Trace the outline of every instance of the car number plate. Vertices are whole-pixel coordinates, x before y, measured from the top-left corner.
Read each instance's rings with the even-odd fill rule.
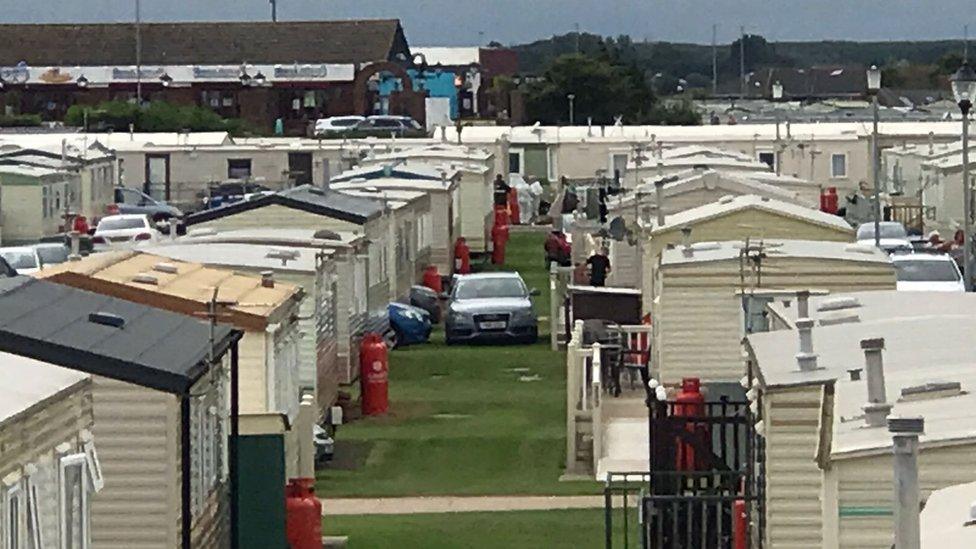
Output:
[[[481,322],[479,325],[480,329],[487,330],[506,329],[506,321],[490,321],[488,322]]]

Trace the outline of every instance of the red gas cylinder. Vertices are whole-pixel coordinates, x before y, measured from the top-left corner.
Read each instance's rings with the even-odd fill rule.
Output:
[[[494,208],[494,219],[493,224],[494,226],[501,225],[509,225],[509,211],[508,206],[500,206],[496,205]]]
[[[685,424],[686,438],[698,441],[707,446],[707,428],[704,424],[698,423],[692,418],[702,418],[705,414],[704,396],[700,390],[700,378],[683,378],[682,387],[675,400],[672,416],[688,418]],[[696,460],[696,452],[694,447],[689,441],[679,437],[676,441],[676,471],[693,471],[699,469]]]
[[[747,513],[745,501],[740,499],[733,502],[733,549],[747,549],[747,530],[748,528]]]
[[[826,213],[836,214],[839,208],[839,199],[836,187],[828,187],[821,193],[820,200],[820,210]]]
[[[518,201],[518,196],[517,189],[511,188],[509,191],[507,196],[510,219],[510,224],[520,224],[520,207]]]
[[[294,549],[322,549],[321,520],[321,503],[315,495],[314,490],[315,478],[292,478],[286,486],[286,536],[289,548]]]
[[[364,336],[360,346],[360,363],[361,403],[363,415],[377,415],[386,413],[388,409],[388,352],[386,344],[377,333],[369,333]]]
[[[491,232],[493,248],[492,251],[492,263],[498,265],[503,264],[505,259],[505,250],[508,239],[509,227],[506,225],[494,225]]]
[[[87,234],[90,228],[86,216],[75,216],[73,222],[72,230],[80,233],[81,234]]]
[[[468,274],[471,272],[470,259],[470,248],[467,246],[466,241],[463,237],[459,237],[455,243],[454,256],[454,269],[456,274]]]
[[[423,285],[438,293],[443,292],[442,279],[435,265],[428,265],[423,272]]]

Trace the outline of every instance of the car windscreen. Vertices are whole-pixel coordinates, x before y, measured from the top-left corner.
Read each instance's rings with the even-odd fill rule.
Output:
[[[35,269],[39,267],[34,253],[30,250],[2,250],[0,253],[10,266],[16,269]]]
[[[96,232],[116,230],[135,229],[146,228],[145,220],[141,218],[118,218],[116,219],[103,219],[97,226]]]
[[[960,277],[953,263],[948,261],[907,260],[895,261],[894,263],[897,275],[897,280],[903,282],[951,282],[958,281]]]
[[[334,119],[330,121],[330,125],[336,127],[350,127],[357,124],[362,120],[355,118],[343,118],[341,119]]]
[[[904,239],[908,237],[904,227],[900,224],[896,223],[882,223],[880,226],[880,238],[891,239]],[[858,227],[857,236],[857,240],[864,240],[873,239],[875,233],[873,224],[865,224]]]
[[[490,298],[523,297],[526,295],[524,284],[518,278],[483,278],[472,280],[463,280],[459,282],[454,294],[454,299],[475,299]]]
[[[69,251],[67,247],[63,246],[39,246],[36,250],[42,261],[45,265],[57,264],[66,262],[68,259]]]

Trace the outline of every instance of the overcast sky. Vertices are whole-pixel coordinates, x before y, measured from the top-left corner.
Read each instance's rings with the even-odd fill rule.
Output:
[[[973,15],[974,0],[278,0],[279,20],[347,19],[352,18],[400,18],[411,45],[471,45],[497,40],[506,44],[521,43],[571,31],[578,22],[581,30],[603,35],[628,34],[637,39],[709,43],[712,23],[718,24],[718,41],[727,43],[737,34],[739,26],[773,40],[813,40],[830,39],[885,40],[962,38],[964,24],[976,21],[976,15],[959,16],[964,10]],[[125,21],[134,19],[134,0],[0,0],[2,22],[12,23]],[[141,0],[144,21],[233,20],[270,20],[269,0]]]

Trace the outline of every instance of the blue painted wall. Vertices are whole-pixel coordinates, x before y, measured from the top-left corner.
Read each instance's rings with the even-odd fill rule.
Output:
[[[454,73],[449,71],[431,70],[426,71],[422,79],[419,72],[413,69],[408,69],[408,73],[413,81],[415,89],[428,89],[430,97],[448,98],[450,102],[450,115],[452,120],[457,120],[459,111],[457,91],[454,85]],[[402,91],[402,85],[399,79],[388,73],[383,73],[379,84],[378,91],[381,96],[388,96],[394,91]]]

